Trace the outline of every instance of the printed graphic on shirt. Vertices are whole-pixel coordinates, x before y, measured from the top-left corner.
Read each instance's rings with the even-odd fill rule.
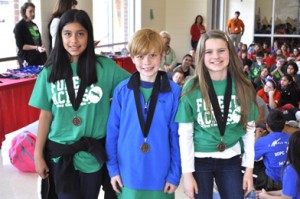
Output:
[[[60,80],[55,83],[56,84],[51,84],[52,99],[55,106],[60,107],[68,107],[72,106],[72,105],[70,101],[67,89],[65,80]],[[83,97],[82,101],[80,105],[80,106],[84,106],[92,103],[96,104],[100,101],[103,95],[103,91],[102,90],[99,86],[91,85],[92,86],[86,88]],[[78,76],[72,78],[75,91],[76,96],[80,85],[80,81]]]
[[[275,147],[279,149],[280,148],[282,147],[279,147],[283,145],[286,146],[288,145],[288,141],[282,141],[281,138],[277,138],[279,139],[273,141],[272,143],[267,146],[271,148]],[[282,156],[286,157],[287,149],[286,147],[286,150],[283,150],[274,152],[274,158],[279,159],[279,157],[283,157]],[[284,161],[279,161],[278,164],[278,166],[282,166],[284,163]],[[283,159],[285,159],[284,157]]]
[[[38,32],[38,28],[35,26],[30,26],[28,29],[30,33],[32,36],[33,40],[35,40],[35,41],[39,40],[40,36]]]
[[[217,124],[212,106],[211,108],[212,112],[212,116],[210,112],[206,107],[206,104],[204,100],[205,99],[199,98],[201,99],[196,99],[198,117],[197,118],[197,122],[204,128],[213,127],[217,127]],[[240,106],[238,103],[235,95],[234,94],[231,98],[230,104],[227,121],[226,125],[238,123],[240,120],[241,115],[240,114]],[[218,102],[220,106],[221,110],[222,114],[223,113],[224,109],[224,96],[218,96]]]

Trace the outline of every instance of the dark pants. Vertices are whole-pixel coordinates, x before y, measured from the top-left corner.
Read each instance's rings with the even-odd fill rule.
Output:
[[[92,173],[84,173],[80,171],[76,170],[76,178],[78,181],[79,185],[79,189],[67,192],[59,192],[57,193],[58,199],[97,199],[99,195],[100,189],[103,180],[104,168],[103,166],[99,171]],[[57,169],[57,164],[52,162],[51,165],[52,175],[55,176],[55,173]]]
[[[82,179],[82,183],[80,183],[84,185],[80,188],[83,189],[83,193],[88,191],[91,188],[96,191],[92,191],[92,193],[82,194],[80,189],[74,192],[66,194],[67,193],[61,193],[57,194],[55,191],[55,186],[53,174],[53,170],[55,170],[55,165],[51,168],[49,177],[46,179],[42,180],[42,187],[41,191],[42,199],[58,199],[56,198],[63,199],[80,199],[78,198],[83,199],[98,198],[98,197],[100,190],[101,185],[102,185],[104,192],[104,199],[117,199],[117,196],[111,185],[110,180],[107,169],[105,164],[98,172],[92,173],[90,174],[92,175],[85,175],[85,173],[79,172],[78,171],[78,175],[79,179]],[[100,175],[99,179],[95,176],[99,176]],[[52,164],[54,163],[49,163]],[[84,195],[86,196],[81,196]]]
[[[191,45],[193,50],[196,50],[198,44],[198,40],[191,40]]]
[[[243,175],[241,171],[241,160],[240,156],[235,156],[235,157],[228,159],[203,158],[195,158],[195,168],[194,177],[197,183],[199,192],[196,196],[196,199],[212,199],[213,191],[214,179],[217,185],[218,190],[222,199],[243,199],[244,195],[242,185],[242,181]]]
[[[282,183],[280,182],[276,182],[266,175],[265,170],[266,169],[264,164],[262,160],[261,161],[255,162],[254,168],[254,172],[257,176],[258,177],[253,180],[255,190],[259,190],[264,189],[267,191],[271,191],[280,190],[282,189]]]

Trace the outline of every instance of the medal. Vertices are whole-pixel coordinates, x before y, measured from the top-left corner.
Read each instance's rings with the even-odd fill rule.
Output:
[[[145,142],[141,145],[141,147],[140,148],[143,153],[148,153],[150,149],[150,145]]]
[[[217,146],[218,151],[221,152],[225,151],[226,147],[226,145],[222,142],[220,142]]]
[[[79,117],[75,116],[72,120],[72,122],[75,126],[79,126],[81,123],[81,121]]]

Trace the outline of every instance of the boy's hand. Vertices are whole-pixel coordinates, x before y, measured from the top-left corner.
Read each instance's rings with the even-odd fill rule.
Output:
[[[121,194],[121,187],[123,187],[123,185],[120,175],[117,175],[111,178],[111,183],[114,190],[116,192],[120,194]]]
[[[178,187],[174,185],[167,182],[166,183],[164,189],[164,193],[166,193],[170,194],[174,193],[177,188]]]

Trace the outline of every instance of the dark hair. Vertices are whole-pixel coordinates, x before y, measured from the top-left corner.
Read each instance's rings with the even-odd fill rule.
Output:
[[[21,15],[23,19],[27,19],[26,15],[26,11],[28,7],[33,7],[35,10],[35,5],[34,4],[30,2],[25,2],[27,3],[24,3],[20,10]]]
[[[50,33],[50,27],[52,22],[54,18],[59,18],[67,11],[73,8],[72,7],[72,6],[77,5],[78,2],[75,0],[58,0],[57,3],[55,10],[52,14],[52,16],[48,24],[48,36],[49,42],[48,46],[49,48],[49,52],[51,52],[53,47],[52,44],[52,37]]]
[[[289,139],[289,141],[287,153],[287,157],[285,163],[284,162],[284,167],[286,167],[289,163],[295,169],[298,175],[298,178],[300,178],[300,146],[299,148],[300,142],[300,131],[294,131],[296,132],[292,133]]]
[[[56,17],[60,18],[64,13],[72,8],[72,6],[77,5],[78,2],[75,0],[60,0],[57,2],[57,6],[56,9],[52,14],[52,18],[56,18]]]
[[[298,67],[296,63],[295,62],[291,62],[287,64],[287,68],[290,64],[294,69],[294,75],[297,74],[298,70]]]
[[[58,33],[56,38],[55,47],[50,54],[49,58],[45,64],[46,67],[52,67],[51,73],[48,81],[53,83],[59,80],[68,78],[68,77],[72,76],[72,71],[70,66],[70,62],[69,53],[64,49],[63,42],[61,33],[63,29],[67,24],[74,23],[78,23],[86,29],[88,35],[87,46],[86,48],[79,57],[78,62],[77,70],[77,74],[81,80],[86,80],[87,85],[91,85],[93,83],[97,82],[96,65],[96,56],[94,50],[94,42],[93,29],[91,21],[87,13],[82,10],[72,9],[64,13],[61,18],[58,27]]]
[[[201,24],[202,26],[203,22],[203,17],[201,15],[197,15],[195,19],[194,25],[195,24],[197,23],[197,18],[200,17],[201,19],[200,25]]]
[[[269,127],[271,131],[276,132],[281,132],[284,128],[286,120],[284,117],[284,115],[281,111],[273,109],[274,110],[270,110],[269,114],[266,120],[266,122]]]
[[[186,58],[186,57],[190,57],[193,61],[193,56],[189,54],[185,54],[182,59],[182,60]]]
[[[240,12],[238,11],[236,11],[235,14],[238,14],[236,15],[240,16]]]
[[[269,82],[272,84],[274,89],[277,89],[277,84],[273,78],[271,77],[267,77],[266,79],[266,83]]]
[[[263,51],[259,51],[256,53],[256,57],[262,57],[263,59],[264,55],[264,52]]]

